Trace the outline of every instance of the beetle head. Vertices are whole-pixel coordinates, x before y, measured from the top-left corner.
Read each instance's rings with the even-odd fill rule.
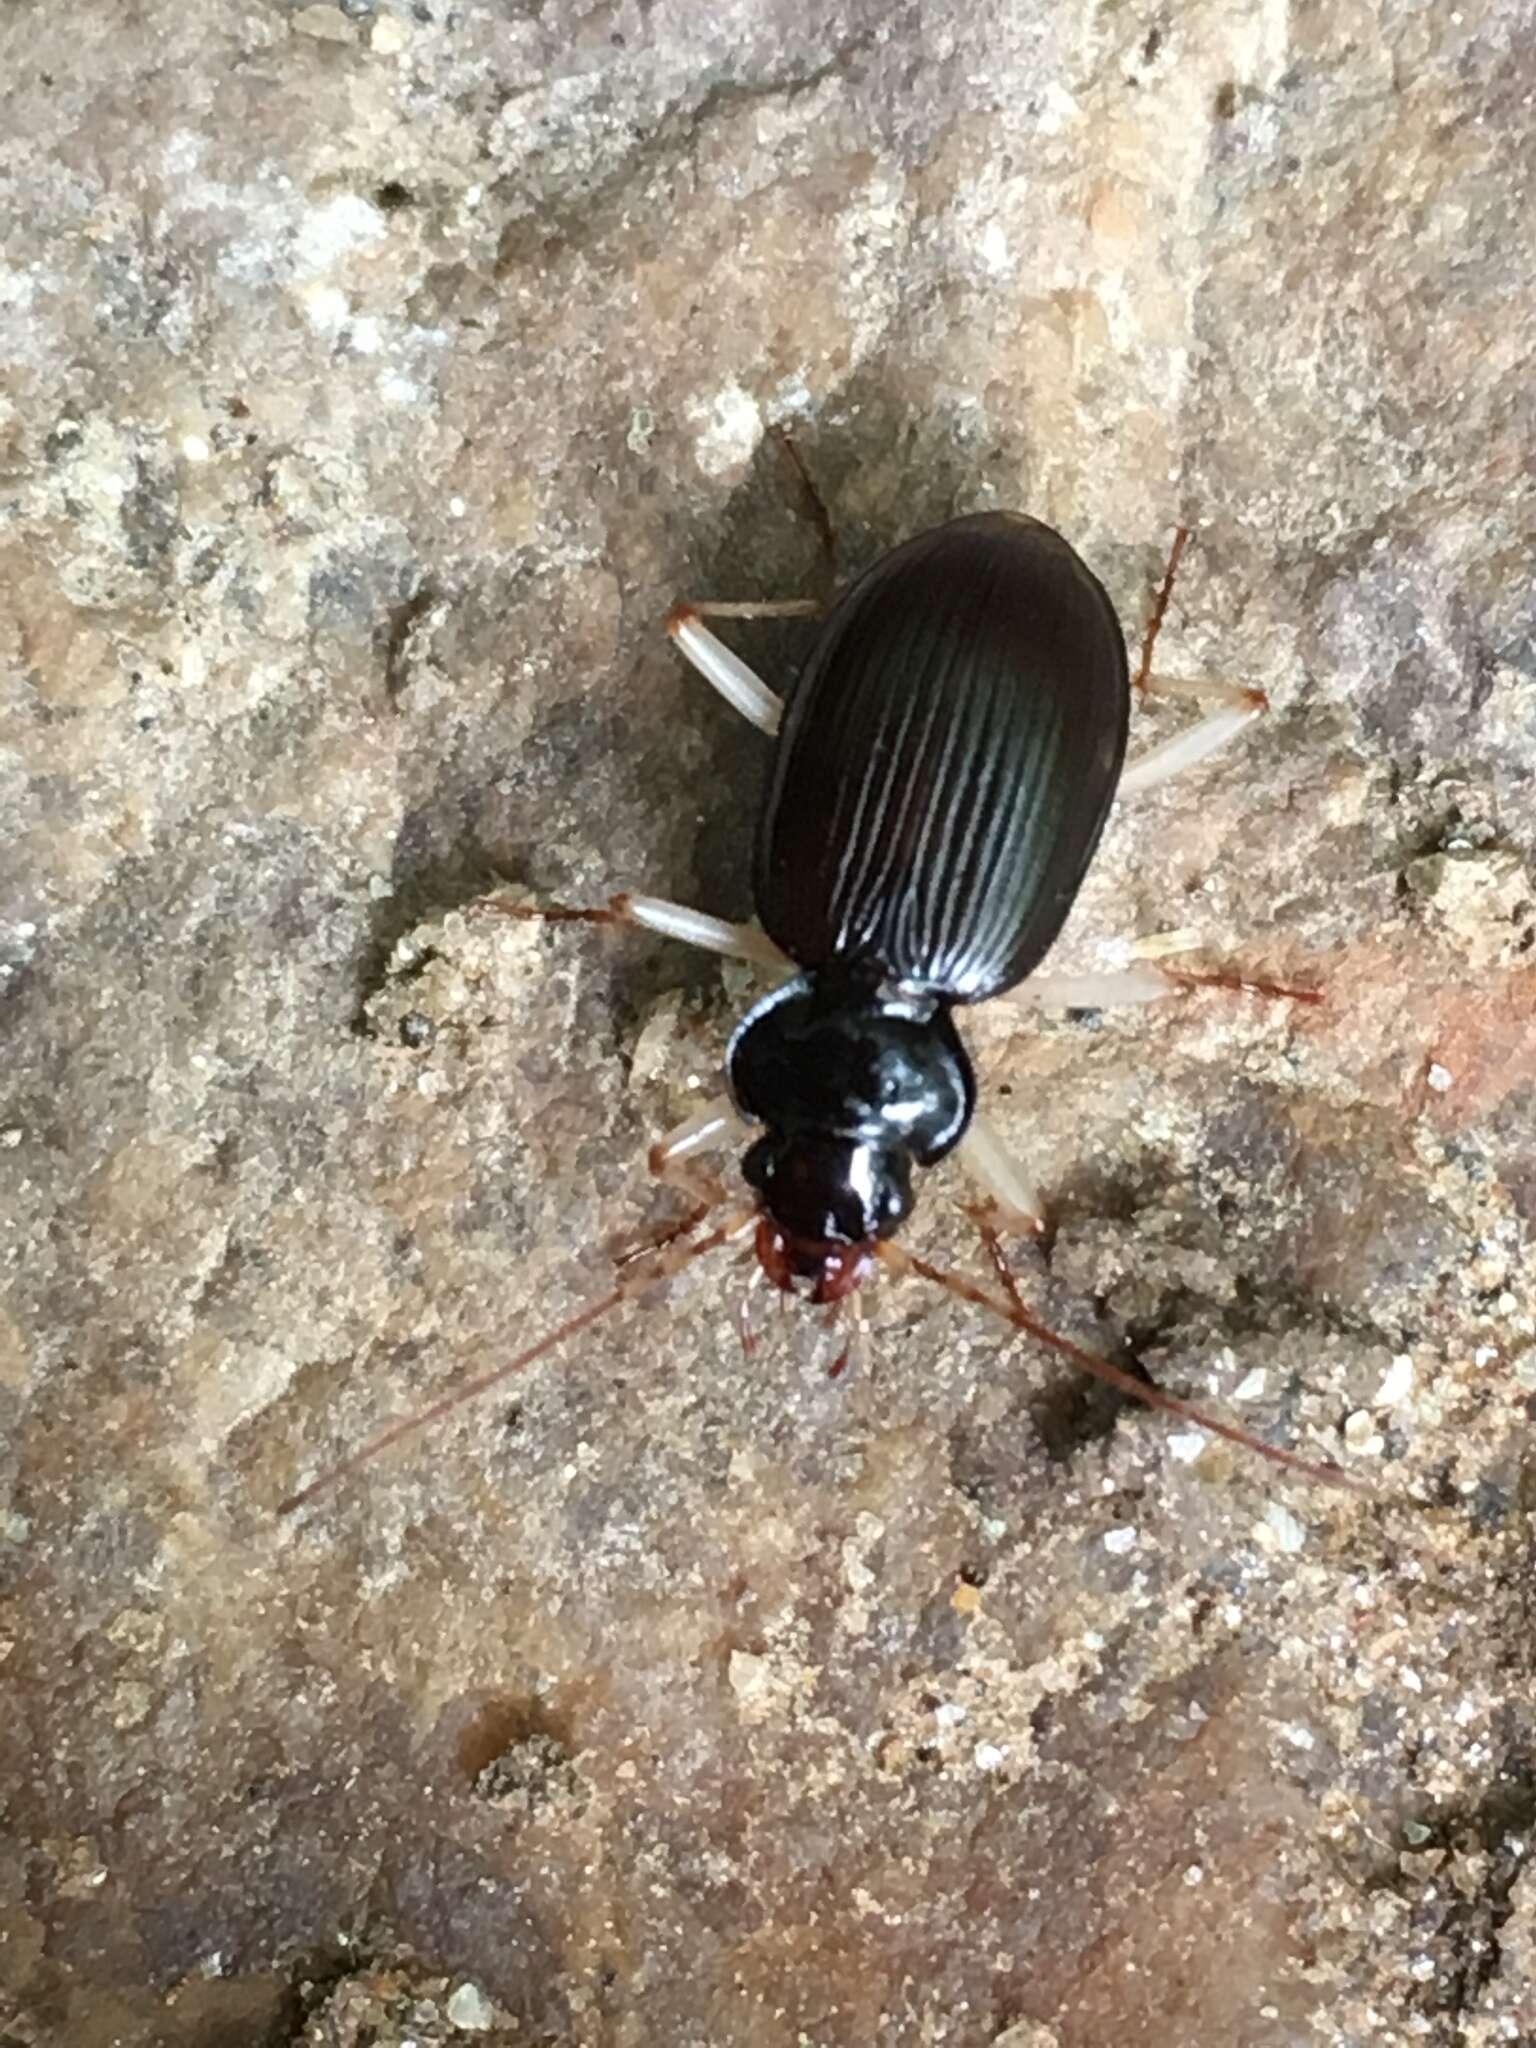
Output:
[[[742,1163],[744,1176],[761,1198],[764,1213],[757,1234],[757,1255],[768,1276],[784,1291],[794,1291],[797,1282],[809,1282],[813,1302],[835,1302],[854,1292],[871,1271],[874,1241],[893,1232],[911,1208],[910,1159],[904,1150],[818,1133],[768,1133],[753,1146]]]
[[[812,1303],[823,1304],[839,1302],[858,1289],[873,1267],[872,1247],[790,1237],[766,1212],[759,1218],[755,1247],[760,1264],[774,1284],[786,1293],[796,1292],[798,1284],[805,1283]]]

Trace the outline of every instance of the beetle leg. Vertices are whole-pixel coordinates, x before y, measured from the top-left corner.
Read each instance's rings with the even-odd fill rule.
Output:
[[[624,892],[611,899],[614,912],[619,919],[679,940],[700,949],[774,968],[793,968],[793,963],[756,924],[728,922],[668,900]]]
[[[719,1177],[698,1163],[700,1154],[743,1140],[753,1128],[737,1111],[727,1094],[711,1098],[693,1115],[657,1140],[648,1151],[648,1168],[654,1178],[688,1197],[692,1206],[685,1213],[629,1241],[615,1255],[615,1265],[626,1266],[638,1258],[662,1250],[693,1229],[728,1195]]]
[[[887,1239],[876,1248],[883,1262],[898,1275],[911,1272],[935,1282],[957,1297],[990,1308],[1027,1335],[1067,1357],[1081,1369],[1151,1407],[1161,1409],[1308,1477],[1364,1493],[1369,1487],[1331,1461],[1311,1460],[1295,1452],[1266,1442],[1226,1420],[1138,1378],[1129,1371],[1050,1329],[1028,1311],[995,1232],[985,1219],[977,1219],[984,1247],[1006,1293],[1002,1299],[989,1293],[963,1275],[938,1268]]]
[[[1004,999],[1015,1004],[1051,1010],[1097,1010],[1152,1002],[1175,992],[1181,983],[1151,963],[1138,963],[1124,969],[1076,974],[1035,974],[1008,991]]]
[[[753,1126],[741,1116],[728,1096],[722,1093],[708,1101],[692,1116],[661,1137],[650,1147],[647,1166],[654,1177],[692,1193],[703,1194],[703,1184],[694,1162],[701,1153],[739,1141],[749,1135]],[[723,1197],[718,1185],[712,1182],[707,1207]]]
[[[1166,968],[1161,970],[1176,989],[1205,988],[1315,1004],[1324,1002],[1323,991],[1315,988],[1299,987],[1229,971],[1197,972]]]
[[[668,618],[667,629],[681,653],[729,703],[750,722],[771,735],[777,732],[782,715],[783,702],[743,659],[700,622],[701,615],[743,617],[807,615],[821,609],[814,600],[791,600],[776,602],[678,604]]]
[[[1126,968],[1095,973],[1030,976],[1001,999],[1048,1010],[1100,1010],[1138,1005],[1197,988],[1207,988],[1312,1003],[1323,1001],[1322,992],[1229,971],[1193,971],[1158,965],[1143,959]]]
[[[956,1148],[960,1163],[988,1199],[995,1212],[1012,1228],[1024,1234],[1039,1236],[1045,1229],[1044,1205],[1036,1189],[1020,1169],[991,1120],[978,1110]]]
[[[1140,660],[1132,685],[1139,696],[1149,692],[1203,699],[1220,707],[1193,727],[1154,748],[1124,768],[1116,794],[1123,796],[1154,787],[1219,749],[1269,706],[1263,692],[1211,679],[1188,679],[1152,672],[1153,653],[1166,616],[1180,560],[1192,533],[1181,524],[1176,530],[1171,550],[1144,634]]]
[[[1144,691],[1148,685],[1154,648],[1166,615],[1180,560],[1191,536],[1191,530],[1182,525],[1177,527],[1164,573],[1144,634],[1140,660],[1133,685],[1138,692]]]
[[[1267,704],[1262,692],[1222,684],[1173,682],[1158,676],[1151,686],[1209,698],[1219,693],[1223,705],[1192,726],[1153,747],[1124,767],[1117,790],[1117,798],[1135,794],[1160,785],[1224,746],[1265,711]]]
[[[682,616],[717,617],[744,619],[756,619],[768,617],[810,617],[819,614],[825,608],[820,600],[812,598],[772,600],[684,600],[673,610],[672,619]]]
[[[704,950],[774,968],[791,967],[789,959],[755,924],[733,923],[667,900],[628,892],[616,893],[605,906],[588,908],[516,902],[494,895],[483,900],[483,906],[499,914],[532,921],[611,923],[631,924],[663,934]]]

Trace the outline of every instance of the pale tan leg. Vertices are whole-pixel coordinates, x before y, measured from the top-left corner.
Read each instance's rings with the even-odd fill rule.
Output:
[[[1019,1006],[1052,1010],[1103,1009],[1136,1005],[1159,999],[1174,992],[1179,984],[1151,963],[1137,963],[1123,969],[1075,974],[1035,974],[1009,991],[1004,999]]]
[[[755,925],[731,923],[668,900],[621,891],[604,906],[591,908],[525,903],[497,895],[483,899],[481,906],[501,915],[531,921],[607,923],[624,923],[651,930],[707,951],[767,966],[793,970],[794,963]]]
[[[985,1196],[992,1212],[1008,1227],[1025,1234],[1040,1235],[1045,1229],[1044,1205],[1037,1190],[1017,1164],[989,1118],[978,1110],[956,1149],[959,1162]]]
[[[729,1097],[723,1093],[710,1099],[692,1116],[656,1141],[648,1153],[649,1170],[656,1178],[695,1193],[695,1162],[700,1154],[746,1140],[754,1128],[739,1112]]]
[[[782,700],[739,655],[699,622],[706,616],[744,619],[814,615],[822,608],[816,600],[786,600],[778,601],[718,601],[679,604],[668,618],[667,629],[682,654],[733,708],[767,734],[776,734],[782,715]]]
[[[1093,973],[1032,976],[1005,995],[1002,1000],[1046,1010],[1100,1010],[1144,1004],[1197,988],[1210,988],[1313,1003],[1322,1002],[1322,992],[1228,971],[1194,971],[1161,966],[1145,959],[1122,969]]]
[[[745,1141],[753,1128],[738,1112],[728,1096],[723,1093],[707,1101],[693,1115],[657,1140],[648,1152],[648,1170],[659,1181],[683,1194],[693,1206],[682,1216],[664,1223],[623,1246],[615,1255],[615,1264],[621,1267],[664,1248],[691,1231],[728,1196],[720,1177],[699,1163],[702,1154]]]
[[[1149,687],[1162,693],[1183,695],[1207,702],[1215,702],[1220,706],[1194,725],[1155,746],[1125,766],[1116,794],[1123,798],[1159,786],[1226,745],[1262,715],[1268,706],[1262,692],[1209,680],[1178,679],[1159,676],[1150,677]]]
[[[1117,792],[1122,797],[1155,787],[1218,750],[1268,708],[1264,693],[1216,680],[1178,678],[1152,670],[1153,653],[1166,615],[1180,560],[1191,535],[1188,527],[1178,526],[1163,576],[1146,626],[1134,687],[1137,693],[1152,691],[1162,695],[1185,696],[1218,706],[1206,718],[1125,766]]]

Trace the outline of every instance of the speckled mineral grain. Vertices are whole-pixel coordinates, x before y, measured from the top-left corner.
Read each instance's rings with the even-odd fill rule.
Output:
[[[1527,0],[1051,5],[344,0],[9,2],[0,13],[0,1381],[7,1502],[0,1524],[0,2035],[8,2048],[334,2048],[460,2041],[614,2048],[1293,2048],[1536,2041],[1533,1220],[1536,1216],[1536,637],[1531,337],[1536,328],[1536,24]],[[737,1339],[743,1268],[716,1254],[286,1520],[277,1501],[456,1372],[481,1372],[609,1285],[611,1253],[677,1213],[644,1179],[645,1142],[703,1099],[751,977],[640,936],[497,917],[492,890],[591,904],[626,883],[742,917],[763,747],[672,655],[659,624],[679,594],[815,596],[927,521],[990,504],[1031,509],[1074,538],[1136,634],[1178,520],[1195,527],[1158,656],[1170,672],[1262,686],[1273,713],[1226,754],[1117,816],[1058,963],[1113,961],[1138,941],[1323,987],[1318,1008],[1205,993],[1093,1020],[994,1006],[968,1020],[988,1108],[1051,1198],[1049,1246],[1013,1248],[1020,1287],[1062,1330],[1369,1482],[1330,1491],[1103,1394],[984,1315],[904,1281],[872,1292],[866,1362],[829,1381],[835,1338],[802,1312]],[[945,1170],[929,1182],[913,1244],[980,1271]],[[763,626],[741,641],[784,684],[805,641]],[[1193,714],[1165,703],[1137,712],[1138,747]]]

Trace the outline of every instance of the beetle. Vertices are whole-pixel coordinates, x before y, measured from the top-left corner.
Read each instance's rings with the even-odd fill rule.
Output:
[[[1126,647],[1107,593],[1064,539],[1042,523],[1005,513],[980,513],[922,534],[889,553],[847,592],[820,633],[783,724],[756,836],[753,891],[760,926],[802,972],[751,1010],[729,1042],[726,1077],[740,1111],[767,1127],[743,1160],[743,1175],[762,1200],[759,1261],[781,1289],[806,1279],[817,1302],[841,1299],[868,1275],[875,1246],[910,1214],[913,1168],[934,1166],[962,1140],[975,1115],[977,1084],[952,1013],[1015,987],[1042,961],[1068,915],[1108,818],[1125,752],[1131,700]]]
[[[733,1134],[756,1130],[741,1164],[753,1207],[701,1239],[661,1247],[658,1270],[672,1270],[750,1227],[760,1267],[777,1287],[831,1305],[848,1298],[882,1259],[982,1303],[1127,1391],[1316,1476],[1340,1476],[1189,1406],[1045,1329],[1023,1307],[990,1225],[985,1235],[1006,1299],[891,1247],[913,1205],[914,1176],[957,1150],[1002,1220],[1037,1229],[1041,1204],[977,1108],[976,1079],[954,1013],[1001,995],[1066,1009],[1145,1001],[1200,982],[1313,1001],[1317,992],[1227,976],[1184,974],[1141,961],[1116,974],[1037,975],[1074,904],[1117,795],[1151,787],[1224,744],[1266,707],[1259,691],[1170,684],[1219,701],[1197,724],[1125,768],[1133,687],[1122,629],[1105,588],[1061,534],[1023,513],[986,510],[928,529],[883,555],[835,604],[819,630],[788,709],[703,619],[808,612],[804,603],[681,604],[667,623],[677,649],[740,711],[777,741],[757,826],[752,874],[756,925],[734,925],[666,900],[623,893],[594,910],[495,901],[510,916],[631,923],[792,972],[739,1022],[726,1049],[727,1094],[652,1148],[652,1171],[687,1183],[691,1161]],[[282,1505],[290,1509],[384,1446],[542,1355],[634,1292],[624,1283],[517,1356],[394,1426]],[[1148,686],[1152,652],[1187,532],[1180,528],[1144,643],[1137,686]],[[677,1233],[680,1241],[720,1196],[713,1186]]]

